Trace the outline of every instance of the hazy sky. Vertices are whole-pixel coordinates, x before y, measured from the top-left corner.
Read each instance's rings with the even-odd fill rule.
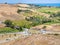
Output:
[[[5,3],[3,2],[12,3],[60,3],[60,0],[0,0],[0,3]]]

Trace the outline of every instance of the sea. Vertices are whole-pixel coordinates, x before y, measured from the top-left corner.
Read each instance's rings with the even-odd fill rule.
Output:
[[[35,4],[33,5],[40,6],[51,6],[56,7],[60,7],[60,3],[44,3],[40,4]]]
[[[56,7],[60,7],[60,3],[19,3],[22,4],[31,4],[32,6],[32,4],[36,6],[51,6]],[[10,4],[20,4],[18,3],[7,3]]]

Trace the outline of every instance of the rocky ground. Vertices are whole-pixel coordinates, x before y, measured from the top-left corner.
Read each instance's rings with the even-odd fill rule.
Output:
[[[14,41],[12,41],[8,43],[0,44],[1,45],[60,45],[60,35],[48,35],[38,34],[34,34],[34,35],[26,37],[26,38],[19,39]]]

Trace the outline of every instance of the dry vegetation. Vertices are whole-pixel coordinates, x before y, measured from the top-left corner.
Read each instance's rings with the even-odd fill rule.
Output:
[[[0,20],[4,20],[8,19],[13,20],[17,20],[24,19],[24,16],[20,15],[17,13],[18,7],[18,5],[14,5],[4,4],[0,4]],[[22,17],[22,18],[21,19],[21,17]]]
[[[46,9],[44,8],[44,10],[43,10],[43,8],[38,8],[35,10],[35,8],[34,9],[33,8],[30,8],[30,6],[25,4],[14,4],[14,5],[9,5],[9,4],[0,4],[0,21],[3,21],[9,19],[9,20],[13,20],[13,21],[15,25],[14,26],[18,25],[18,26],[22,26],[22,28],[30,28],[31,27],[36,29],[42,29],[43,26],[48,26],[46,27],[46,30],[60,31],[60,25],[59,24],[60,24],[59,14],[57,17],[52,17],[50,18],[50,14],[51,12],[49,12],[49,11],[52,11],[52,9],[50,10],[50,8],[47,8],[48,11],[47,12],[45,11]],[[21,38],[17,39],[18,40],[10,41],[10,42],[6,42],[6,43],[0,44],[0,45],[60,45],[60,35],[43,35],[43,34],[35,34],[35,35],[32,35],[25,38],[22,38],[20,39]],[[55,24],[54,23],[59,23],[58,25],[51,25],[47,23]],[[55,9],[57,10],[56,8],[53,9],[53,12],[55,12]],[[22,12],[17,13],[18,10]],[[40,25],[40,21],[43,25]],[[27,20],[24,19],[27,17]],[[31,26],[34,24],[34,27]],[[8,28],[7,28],[8,31],[10,30],[10,27],[9,30],[8,30]],[[1,24],[0,27],[3,27],[1,26],[2,24]],[[39,26],[36,26],[36,25],[39,25]],[[58,10],[59,11],[60,8]],[[45,11],[44,13],[43,11]],[[49,22],[49,20],[51,21]],[[26,21],[29,20],[29,21]],[[30,18],[32,18],[30,19]],[[55,20],[57,20],[55,21]],[[33,23],[31,24],[31,23]],[[2,29],[4,31],[4,30]],[[49,9],[49,10],[48,9]],[[48,13],[49,13],[49,14]],[[48,17],[48,18],[47,17]],[[58,17],[58,18],[57,18]],[[50,19],[49,18],[50,18]],[[51,19],[51,20],[50,19]],[[54,19],[54,20],[53,19]],[[44,24],[43,23],[44,23]],[[46,24],[45,23],[46,23]],[[47,24],[48,24],[48,25]],[[1,28],[0,28],[1,29]],[[6,29],[5,29],[6,30]],[[11,29],[12,30],[12,29]],[[33,31],[34,32],[34,31]]]
[[[36,34],[25,38],[19,39],[18,40],[7,43],[1,44],[2,45],[60,45],[60,36],[48,35],[37,34],[36,36]]]
[[[40,30],[38,29],[43,29],[44,26],[46,26],[45,30],[46,30],[50,31],[48,30],[53,31],[60,31],[60,25],[53,24],[49,25],[47,25],[43,24],[45,25],[39,25],[31,28],[33,29]]]

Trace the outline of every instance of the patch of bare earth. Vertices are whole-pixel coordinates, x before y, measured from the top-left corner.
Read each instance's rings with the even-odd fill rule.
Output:
[[[4,45],[60,45],[60,36],[48,35],[38,34],[34,34],[36,35],[29,36],[25,38],[20,39],[13,42],[12,40],[12,42],[3,44]],[[2,45],[2,44],[1,43],[1,45]]]

